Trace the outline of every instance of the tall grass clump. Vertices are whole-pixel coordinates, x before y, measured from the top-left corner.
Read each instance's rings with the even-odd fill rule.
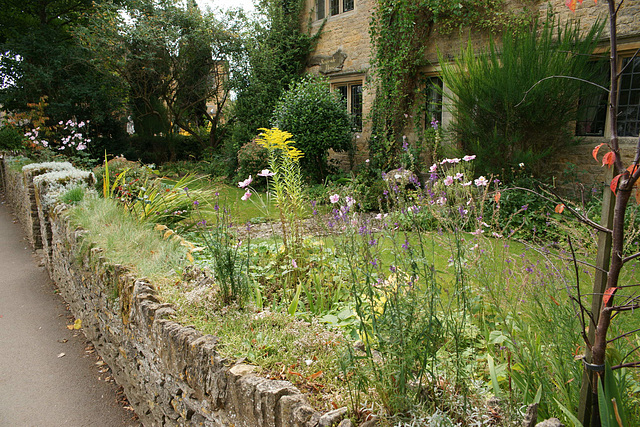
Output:
[[[128,266],[139,275],[158,282],[166,281],[180,272],[188,251],[178,239],[164,238],[162,234],[154,230],[152,224],[139,221],[134,217],[126,213],[113,199],[87,198],[71,210],[71,219],[73,223],[87,231],[85,240],[88,250],[88,245],[104,249],[104,256],[111,262]]]
[[[575,118],[581,89],[591,88],[583,81],[593,77],[594,66],[590,65],[591,55],[599,39],[604,22],[597,23],[585,34],[580,31],[579,24],[570,22],[561,27],[550,16],[545,23],[535,23],[528,31],[506,32],[500,41],[491,40],[487,48],[479,53],[469,44],[452,64],[440,55],[444,85],[451,90],[442,94],[450,99],[451,111],[455,111],[452,129],[463,151],[478,154],[476,169],[481,174],[499,173],[521,163],[530,165],[539,172],[545,160],[556,150],[572,140],[572,129],[568,126]]]

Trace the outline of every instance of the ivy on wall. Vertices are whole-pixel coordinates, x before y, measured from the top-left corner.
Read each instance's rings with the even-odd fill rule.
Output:
[[[505,0],[468,0],[452,1],[430,0],[378,0],[370,26],[370,35],[373,47],[372,62],[374,70],[373,76],[376,89],[376,97],[372,111],[373,133],[370,145],[372,158],[380,168],[386,168],[395,163],[402,144],[402,134],[419,108],[420,69],[428,64],[424,54],[429,42],[429,38],[437,25],[439,34],[450,34],[455,31],[470,28],[497,34],[507,28],[520,28],[531,22],[534,15],[532,6],[539,2],[535,0],[523,0],[518,8],[507,8]]]

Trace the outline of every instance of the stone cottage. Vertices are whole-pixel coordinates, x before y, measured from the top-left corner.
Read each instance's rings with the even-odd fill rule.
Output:
[[[321,36],[308,64],[307,71],[328,77],[332,91],[339,92],[354,120],[359,152],[366,153],[366,142],[371,132],[371,126],[368,116],[375,97],[375,88],[369,81],[372,71],[372,45],[369,30],[372,14],[378,2],[374,0],[306,0],[304,24],[312,33],[322,28]],[[634,58],[634,54],[640,49],[640,2],[627,0],[619,10],[618,21],[618,32],[622,74],[620,96],[619,132],[622,144],[634,144],[640,130],[640,55]],[[425,40],[428,65],[422,70],[428,83],[442,85],[439,75],[438,50],[447,58],[452,58],[460,52],[460,47],[470,42],[475,47],[481,48],[487,42],[489,35],[475,30],[462,33],[456,31],[450,34],[442,34],[436,25],[429,37]],[[584,100],[581,116],[575,127],[575,135],[583,138],[585,149],[581,151],[587,157],[590,153],[589,147],[593,147],[596,141],[606,137],[607,106],[606,94],[599,98]],[[598,17],[605,18],[607,14],[607,3],[602,1],[597,4],[590,0],[585,1],[573,13],[565,4],[565,0],[534,3],[533,12],[544,18],[551,9],[561,23],[569,19],[579,19],[581,29],[588,30]],[[433,107],[429,110],[433,117],[445,126],[452,120],[446,105],[442,108]],[[600,52],[608,50],[608,28],[605,28]],[[425,98],[435,105],[441,100],[434,91]],[[510,1],[507,7],[513,10],[522,7],[519,1]]]

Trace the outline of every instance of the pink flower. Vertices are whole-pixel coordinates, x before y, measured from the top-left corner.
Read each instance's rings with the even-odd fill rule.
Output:
[[[459,180],[463,180],[461,179],[465,176],[464,175],[463,173],[456,173],[456,176],[455,174],[454,179]]]
[[[295,260],[293,258],[292,260],[292,264],[293,268],[298,268],[298,266]]]
[[[478,229],[477,229],[473,232],[471,232],[472,235],[476,235],[476,236],[480,235],[484,233],[484,230],[480,228]]]
[[[473,160],[476,158],[476,155],[467,155],[463,157],[463,160],[466,162]]]
[[[330,202],[333,204],[337,203],[339,200],[340,196],[337,194],[335,194],[330,196]]]
[[[243,196],[242,195],[241,200],[245,201],[249,199],[252,195],[252,194],[248,189]]]
[[[274,173],[267,169],[265,169],[258,173],[258,176],[267,177],[273,176],[274,174]]]
[[[238,186],[241,188],[245,188],[251,184],[252,180],[252,176],[250,174],[249,176],[246,180],[238,182]]]
[[[460,184],[465,187],[469,186],[473,183],[470,181],[468,182]]]
[[[431,173],[435,173],[437,170],[437,164],[435,163],[430,167],[429,172]]]
[[[346,200],[347,206],[351,207],[354,203],[355,205],[355,199],[354,199],[351,197],[347,196],[345,200]]]
[[[447,176],[444,180],[444,184],[447,186],[449,186],[453,184],[453,177],[449,176]]]

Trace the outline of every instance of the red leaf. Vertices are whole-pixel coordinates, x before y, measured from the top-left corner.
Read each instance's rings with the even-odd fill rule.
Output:
[[[555,208],[555,212],[559,214],[562,214],[563,210],[564,212],[565,205],[563,204],[558,204]]]
[[[640,205],[640,187],[639,187],[635,189],[637,190],[636,191],[635,196],[637,204]]]
[[[613,152],[612,151],[607,153],[606,153],[602,161],[602,166],[606,165],[610,165],[609,166],[613,164],[615,160],[615,156]]]
[[[499,192],[498,192],[494,195],[494,199],[496,203],[498,203],[501,197],[501,193]]]
[[[576,7],[576,0],[566,0],[566,6],[570,8],[570,10],[575,11]]]
[[[597,156],[599,149],[606,143],[601,143],[593,149],[592,153],[593,157],[596,161],[598,161]]]
[[[610,186],[611,191],[615,194],[614,195],[616,194],[617,186],[618,186],[618,182],[622,174],[618,174],[617,176],[612,179]]]
[[[618,288],[616,287],[611,287],[606,290],[603,296],[603,303],[606,307],[612,297],[615,292]]]

